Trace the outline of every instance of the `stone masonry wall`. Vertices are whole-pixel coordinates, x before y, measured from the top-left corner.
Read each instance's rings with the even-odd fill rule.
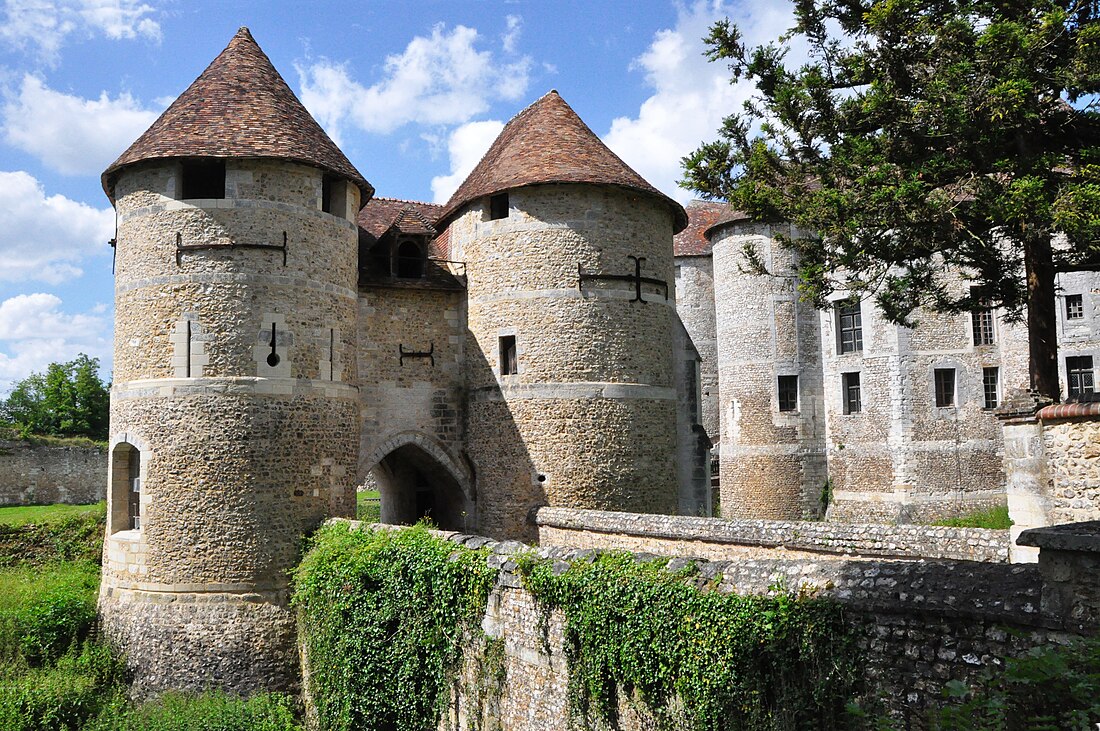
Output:
[[[50,504],[55,503],[86,504],[105,500],[107,461],[105,449],[95,447],[68,447],[42,445],[21,441],[0,440],[0,505]]]
[[[820,514],[821,496],[826,483],[825,422],[821,391],[820,340],[816,312],[797,300],[795,263],[791,253],[775,244],[771,226],[747,223],[726,225],[712,235],[721,419],[720,473],[721,477],[721,514],[730,518],[796,519]],[[797,377],[797,398],[793,409],[781,411],[778,396],[778,377]],[[754,246],[771,274],[763,276],[752,274],[742,250],[745,244]]]
[[[983,671],[1040,644],[1063,641],[1069,635],[1063,622],[1040,611],[1042,585],[1038,567],[940,560],[910,561],[883,560],[793,559],[772,556],[732,561],[694,561],[699,571],[693,580],[700,589],[763,595],[777,585],[833,599],[845,605],[859,634],[869,688],[907,728],[921,729],[925,708],[940,702],[942,688],[948,680],[972,681]],[[442,536],[472,548],[489,547],[489,564],[502,569],[481,628],[504,644],[504,682],[492,691],[485,717],[478,719],[473,700],[461,691],[453,699],[441,728],[472,729],[471,718],[480,722],[476,728],[567,730],[568,667],[562,652],[563,617],[555,611],[544,624],[535,600],[523,587],[513,556],[531,549],[518,543],[497,543],[469,535],[446,533]],[[542,546],[537,555],[553,560],[590,559],[591,550]],[[652,729],[652,719],[645,718],[628,703],[622,705],[621,729]],[[470,645],[464,677],[474,677],[478,643]]]
[[[719,391],[714,281],[712,259],[711,255],[701,256],[679,256],[675,258],[677,311],[700,356],[701,423],[714,445],[719,444]]]
[[[1100,520],[1100,404],[1080,404],[1054,408],[1075,408],[1095,412],[1090,416],[1071,419],[1043,418],[1045,410],[1039,413],[1042,420],[1042,437],[1049,483],[1049,509],[1048,524],[1056,524]]]
[[[528,509],[545,503],[669,513],[676,511],[676,393],[673,381],[672,331],[675,299],[672,258],[672,220],[666,205],[619,189],[582,185],[538,185],[509,191],[509,216],[490,221],[486,200],[471,202],[450,225],[451,257],[466,261],[469,335],[466,347],[466,379],[469,390],[468,443],[477,476],[479,530],[495,536],[531,537]],[[664,289],[648,284],[639,303],[632,282],[604,280],[578,281],[578,271],[624,275],[635,271],[630,255],[646,257],[642,274],[668,282],[667,300]],[[500,340],[515,337],[518,373],[501,374]]]

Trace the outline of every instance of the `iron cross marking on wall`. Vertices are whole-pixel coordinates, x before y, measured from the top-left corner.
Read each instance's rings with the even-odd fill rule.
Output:
[[[627,255],[634,263],[634,273],[621,275],[596,273],[586,273],[578,262],[578,291],[583,282],[591,280],[620,281],[633,282],[635,290],[635,296],[631,301],[645,304],[646,300],[642,296],[642,284],[649,284],[655,285],[663,288],[665,299],[668,300],[668,285],[666,281],[657,278],[642,276],[641,270],[646,257]]]
[[[405,351],[403,344],[399,344],[399,357],[400,365],[403,366],[405,358],[429,358],[432,366],[434,367],[434,341],[431,341],[429,351]]]

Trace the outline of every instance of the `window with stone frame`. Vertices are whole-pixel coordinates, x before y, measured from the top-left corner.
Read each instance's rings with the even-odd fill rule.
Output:
[[[777,380],[778,400],[778,407],[780,412],[793,412],[798,410],[798,375],[780,375]]]
[[[509,375],[514,375],[518,373],[518,363],[516,343],[516,336],[512,335],[506,335],[499,338],[499,349],[500,375],[504,376]]]
[[[504,192],[490,196],[489,203],[489,216],[490,220],[498,220],[508,218],[509,214],[509,200],[508,193]]]
[[[210,160],[185,160],[181,163],[180,174],[180,199],[184,200],[203,199],[224,199],[226,195],[226,166],[224,160],[212,159]]]
[[[835,316],[837,331],[837,345],[839,354],[855,353],[862,352],[863,346],[861,304],[857,298],[836,303],[835,308]]]
[[[860,413],[862,409],[861,389],[859,372],[842,373],[842,387],[843,409],[843,414],[853,414]]]
[[[1084,319],[1084,310],[1083,295],[1079,294],[1065,295],[1065,304],[1066,320]]]
[[[956,405],[956,370],[953,368],[935,368],[934,373],[935,403],[937,407],[952,407]]]
[[[1092,356],[1071,356],[1065,358],[1066,366],[1068,392],[1069,398],[1079,400],[1093,400],[1095,391],[1094,382],[1093,360]]]
[[[985,367],[983,370],[983,393],[984,397],[983,404],[985,409],[995,409],[999,404],[999,367]]]
[[[394,261],[394,277],[405,279],[417,279],[424,277],[425,267],[424,249],[414,238],[401,238],[396,242]]]

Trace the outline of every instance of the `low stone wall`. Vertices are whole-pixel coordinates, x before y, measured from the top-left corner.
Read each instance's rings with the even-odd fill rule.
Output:
[[[0,505],[50,504],[54,503],[85,504],[104,500],[107,480],[107,450],[93,447],[57,446],[38,445],[24,441],[0,440]]]
[[[845,606],[860,635],[868,688],[906,728],[921,729],[927,708],[941,702],[943,685],[950,680],[973,681],[985,670],[1040,645],[1064,642],[1079,632],[1095,632],[1100,626],[1098,614],[1080,609],[1091,600],[1079,591],[1061,586],[1059,596],[1074,595],[1072,617],[1065,616],[1066,605],[1047,600],[1049,578],[1041,566],[946,560],[909,561],[835,558],[797,559],[771,557],[728,561],[693,561],[699,570],[694,580],[701,590],[763,595],[777,585],[834,599]],[[442,537],[470,548],[488,547],[490,565],[502,569],[481,627],[504,645],[504,679],[485,704],[485,688],[477,690],[481,703],[470,698],[477,683],[479,642],[469,648],[463,679],[440,728],[556,729],[568,729],[567,699],[568,667],[563,654],[563,617],[555,611],[542,623],[539,608],[516,569],[515,555],[532,551],[529,546],[454,533],[439,533]],[[1078,566],[1082,543],[1073,543],[1074,555],[1060,558],[1054,572],[1068,584],[1089,582]],[[539,557],[563,561],[592,555],[590,550],[543,545],[537,551]],[[624,702],[621,730],[652,728],[651,719],[640,718],[636,709]],[[487,718],[470,718],[475,708],[482,708]],[[687,561],[675,559],[668,568],[679,570]],[[1100,538],[1093,538],[1089,546],[1100,548]]]
[[[543,507],[536,514],[540,544],[590,549],[616,549],[672,556],[689,556],[711,560],[726,560],[759,557],[809,558],[828,555],[835,556],[905,559],[956,559],[970,561],[999,563],[1008,562],[1009,542],[1008,531],[909,525],[880,525],[801,521],[735,520],[583,510]]]

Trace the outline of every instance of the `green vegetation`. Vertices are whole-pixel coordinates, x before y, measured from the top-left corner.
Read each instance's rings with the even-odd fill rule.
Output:
[[[85,726],[83,731],[299,731],[302,727],[295,721],[295,707],[292,698],[281,694],[261,694],[245,700],[214,692],[197,695],[168,694],[155,701],[134,707],[119,697],[96,721]]]
[[[565,653],[570,667],[569,698],[572,718],[580,727],[616,726],[621,701],[644,705],[662,728],[687,728],[697,731],[725,729],[846,729],[845,707],[863,677],[854,632],[837,603],[792,595],[779,589],[769,598],[697,590],[690,572],[667,572],[664,560],[638,564],[631,554],[601,554],[591,562],[575,561],[564,572],[551,561],[522,561],[526,585],[540,603],[546,618],[551,609],[561,609],[565,618]]]
[[[28,438],[37,435],[48,435],[58,437],[83,437],[101,442],[107,439],[109,422],[109,389],[98,376],[99,360],[80,353],[75,360],[65,363],[51,363],[44,374],[34,373],[16,384],[6,400],[0,402],[0,422],[9,422],[22,438]]]
[[[875,301],[890,321],[906,325],[921,306],[952,313],[1002,306],[1011,318],[1028,318],[1032,388],[1055,402],[1059,398],[1055,275],[1060,271],[1097,267],[1100,249],[1100,4],[1078,0],[987,1],[980,0],[798,0],[794,28],[771,43],[752,48],[729,19],[715,23],[707,40],[709,59],[729,64],[733,81],[748,80],[757,93],[722,123],[718,137],[685,159],[685,184],[764,221],[791,221],[800,233],[783,240],[798,252],[800,294],[824,310],[834,290]],[[766,264],[750,244],[745,251],[753,268],[766,272]]]
[[[434,536],[423,526],[398,531],[382,530],[351,531],[344,525],[322,527],[296,572],[294,598],[300,617],[300,640],[305,645],[310,685],[322,731],[378,729],[422,730],[437,727],[461,662],[464,639],[482,635],[479,626],[496,573],[487,566],[484,553],[465,549]]]
[[[12,522],[0,521],[0,567],[26,565],[40,566],[69,561],[87,562],[97,566],[101,558],[106,516],[105,505],[101,503],[95,506],[73,506],[74,510],[56,509],[52,505],[40,510],[33,508],[0,508],[0,515],[11,517]],[[38,517],[35,523],[20,524],[16,521],[29,515]]]
[[[356,518],[361,521],[375,523],[380,521],[381,514],[380,495],[379,491],[361,491],[357,493],[357,507]]]
[[[1053,645],[1036,647],[1023,657],[1006,660],[1004,671],[988,672],[972,689],[956,680],[948,682],[945,693],[952,701],[933,717],[932,729],[943,731],[1094,731],[1100,717],[1100,638],[1092,637],[1066,646]]]
[[[980,528],[1002,530],[1008,530],[1014,522],[1010,519],[1007,505],[1002,506],[996,506],[980,511],[957,517],[934,522],[932,525],[948,527],[967,528]]]
[[[105,501],[94,504],[80,505],[62,504],[0,507],[0,525],[15,527],[30,524],[56,523],[71,517],[83,517],[91,515],[105,515]]]

